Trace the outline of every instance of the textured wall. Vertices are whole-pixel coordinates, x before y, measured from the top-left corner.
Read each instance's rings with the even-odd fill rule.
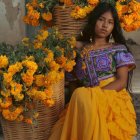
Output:
[[[25,4],[24,0],[0,0],[0,42],[4,41],[12,44],[16,44],[17,43],[24,37],[25,33],[25,25],[22,20],[25,12]]]
[[[136,42],[136,43],[140,45],[140,29],[136,30],[138,31],[128,32],[124,32],[124,35],[126,39],[131,39]]]

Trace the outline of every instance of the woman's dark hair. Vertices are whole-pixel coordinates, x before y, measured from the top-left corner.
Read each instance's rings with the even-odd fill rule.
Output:
[[[77,38],[78,41],[87,42],[85,43],[90,43],[90,37],[91,39],[91,36],[94,43],[95,31],[95,26],[98,19],[102,14],[108,11],[111,11],[113,16],[114,22],[114,27],[112,32],[112,36],[115,42],[115,43],[119,44],[123,44],[127,46],[126,43],[125,39],[123,35],[119,20],[117,12],[115,8],[112,4],[105,2],[100,2],[89,15],[88,20],[88,21],[82,32],[82,35],[79,35]],[[109,40],[109,37],[108,38]]]

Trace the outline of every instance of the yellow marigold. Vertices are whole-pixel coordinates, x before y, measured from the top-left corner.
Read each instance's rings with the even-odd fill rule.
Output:
[[[87,0],[88,3],[92,5],[97,5],[99,1],[100,0]]]
[[[22,39],[22,42],[24,46],[29,46],[29,38],[26,37]]]
[[[48,12],[47,13],[43,13],[42,16],[42,18],[46,21],[51,21],[52,19],[52,13]]]
[[[39,24],[40,13],[37,11],[35,10],[31,10],[33,11],[28,11],[27,15],[26,16],[25,15],[23,19],[25,23],[30,24],[33,26],[38,26]]]
[[[57,77],[57,81],[55,82],[57,82],[62,79],[64,78],[64,73],[62,72],[58,72],[56,79]]]
[[[35,84],[38,86],[43,86],[44,84],[44,75],[40,74],[41,75],[35,75]]]
[[[27,67],[28,69],[29,72],[30,70],[30,74],[34,74],[36,71],[38,67],[39,66],[35,63],[37,62],[27,60],[23,60],[25,61],[22,61],[23,66]]]
[[[34,40],[33,44],[34,42],[34,48],[38,49],[43,47],[42,44],[42,42],[37,41],[39,40]]]
[[[131,0],[129,3],[129,7],[135,12],[139,11],[140,7],[140,2],[139,2],[135,0]]]
[[[55,61],[51,61],[49,64],[50,69],[56,71],[58,71],[60,67],[59,64],[58,65]]]
[[[28,124],[33,124],[33,123],[32,119],[26,118],[25,120],[24,118],[24,122]]]
[[[12,81],[13,75],[14,74],[9,73],[5,73],[3,74],[4,80],[4,82],[9,83]]]
[[[28,14],[31,19],[31,20],[36,19],[36,20],[40,18],[40,14],[37,10],[33,10],[33,11],[30,12],[30,10]]]
[[[51,97],[53,94],[53,90],[51,86],[49,87],[48,87],[43,91],[46,93],[47,97]]]
[[[66,71],[70,72],[70,70],[71,72],[73,68],[76,64],[74,60],[68,60],[64,67]]]
[[[89,6],[85,6],[84,9],[87,14],[89,14],[94,8],[94,6],[92,5],[87,5]]]
[[[54,101],[53,99],[46,99],[48,100],[44,100],[43,102],[46,106],[51,107],[53,106],[55,102]]]
[[[27,73],[23,73],[22,75],[21,73],[22,80],[25,82],[26,86],[31,86],[33,83],[34,78],[33,75]]]
[[[16,101],[20,101],[23,100],[24,96],[23,94],[18,94],[14,95],[14,97]]]
[[[123,6],[118,2],[116,2],[116,7],[119,18],[121,17],[123,12],[122,13]]]
[[[73,4],[72,0],[63,0],[64,4],[69,6],[72,5],[73,5]]]
[[[48,36],[48,31],[42,30],[40,30],[40,33],[36,36],[38,37],[36,37],[39,42],[41,42],[45,40]]]
[[[47,57],[43,60],[47,63],[48,63],[52,61],[53,61],[54,57],[54,55],[52,51],[48,51]]]
[[[10,84],[11,88],[11,94],[14,95],[20,94],[22,90],[22,86],[24,86],[22,84],[18,84],[18,83],[12,81]]]
[[[7,98],[8,97],[12,94],[9,93],[12,91],[8,90],[4,91],[2,89],[1,94],[2,96]]]
[[[8,66],[8,58],[4,55],[0,55],[0,68],[4,68]]]
[[[76,38],[72,36],[69,41],[70,45],[71,43],[72,48],[76,46]]]
[[[14,64],[9,66],[8,71],[8,73],[10,73],[14,75],[16,72],[20,72],[21,70],[22,68],[23,70],[22,63],[21,62],[17,62]]]
[[[26,58],[25,59],[29,61],[34,61],[35,60],[34,56],[26,56]]]
[[[8,109],[4,109],[2,112],[3,117],[7,120],[12,121],[16,120],[19,114],[15,114],[17,113],[11,111]]]
[[[59,71],[60,79],[62,79],[64,78],[64,72],[62,70],[60,73]]]
[[[38,0],[32,0],[31,4],[34,8],[38,7]]]
[[[44,4],[43,3],[39,3],[39,7],[42,8],[44,8]]]
[[[32,7],[31,3],[27,3],[26,6],[26,7],[29,11],[33,11],[33,5]]]
[[[56,59],[56,61],[61,67],[64,67],[65,63],[66,65],[67,58],[63,56],[59,57]]]
[[[123,20],[124,24],[129,25],[131,25],[132,24],[134,20],[133,21],[133,16],[129,15],[125,15],[123,18]]]
[[[3,100],[0,104],[1,108],[5,108],[3,109],[9,108],[12,104],[12,98],[9,97],[4,99]]]
[[[60,74],[56,71],[50,71],[45,77],[45,86],[49,86],[55,83],[59,80],[61,79],[58,79],[58,75]]]
[[[73,58],[72,56],[73,59],[76,58],[76,51],[73,50]]]
[[[45,100],[47,97],[46,93],[43,91],[38,91],[36,90],[34,98],[41,101]]]
[[[85,18],[87,14],[84,9],[85,8],[81,8],[78,6],[76,6],[74,10],[71,12],[71,16],[75,18],[75,19],[84,18]]]

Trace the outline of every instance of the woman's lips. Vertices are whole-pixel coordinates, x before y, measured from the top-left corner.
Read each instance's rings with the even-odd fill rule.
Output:
[[[107,30],[103,29],[101,29],[102,34],[103,33],[107,33]]]

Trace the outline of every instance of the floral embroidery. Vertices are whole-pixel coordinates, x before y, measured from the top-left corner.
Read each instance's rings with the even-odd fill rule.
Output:
[[[96,57],[96,71],[109,71],[110,70],[111,60],[112,59],[110,59],[108,54],[104,54],[106,55],[102,55],[98,57]]]

